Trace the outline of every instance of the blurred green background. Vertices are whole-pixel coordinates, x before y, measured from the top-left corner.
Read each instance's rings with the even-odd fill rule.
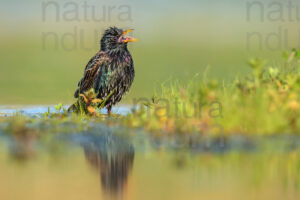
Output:
[[[286,7],[287,2],[263,1],[229,0],[225,1],[217,0],[212,2],[201,0],[188,0],[184,1],[158,0],[147,1],[129,0],[105,0],[38,1],[24,1],[18,0],[6,1],[0,0],[0,23],[1,27],[0,38],[0,104],[41,104],[72,103],[73,99],[73,93],[88,61],[100,49],[99,42],[103,30],[110,26],[136,29],[132,34],[141,40],[137,43],[129,45],[135,62],[136,76],[133,87],[122,103],[130,103],[134,97],[150,97],[155,89],[163,82],[171,78],[186,82],[196,75],[201,79],[203,73],[209,65],[209,77],[227,81],[249,72],[246,62],[249,58],[257,56],[267,58],[272,65],[281,65],[281,51],[299,46],[300,32],[297,27],[296,13]],[[295,0],[294,5],[299,3]]]

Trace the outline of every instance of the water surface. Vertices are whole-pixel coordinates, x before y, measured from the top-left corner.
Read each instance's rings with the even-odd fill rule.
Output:
[[[268,199],[277,200],[298,200],[300,196],[300,137],[292,135],[285,135],[251,138],[246,136],[236,135],[220,138],[210,138],[205,135],[198,134],[190,135],[155,135],[139,130],[133,130],[122,127],[109,127],[103,124],[94,124],[85,131],[77,132],[71,129],[70,133],[62,133],[54,129],[49,133],[32,133],[26,129],[15,134],[7,132],[6,124],[0,124],[0,199],[9,200],[61,200],[80,200],[84,199],[95,200],[125,199],[132,200],[151,200],[155,199],[162,200],[200,199],[225,200],[264,200]],[[22,108],[24,114],[38,116],[42,113],[47,111],[48,107],[35,107],[33,108]],[[15,108],[1,108],[1,112],[12,114]],[[126,114],[130,109],[118,109]],[[68,127],[73,124],[63,124]]]

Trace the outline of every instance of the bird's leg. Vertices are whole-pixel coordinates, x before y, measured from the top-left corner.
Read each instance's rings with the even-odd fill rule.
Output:
[[[108,117],[109,116],[111,116],[111,109],[112,107],[111,106],[107,108]]]

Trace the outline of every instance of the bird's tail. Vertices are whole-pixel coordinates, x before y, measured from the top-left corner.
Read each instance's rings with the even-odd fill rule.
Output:
[[[75,103],[73,104],[69,107],[67,111],[70,113],[71,112],[75,112],[77,110],[77,106],[75,105],[78,103]]]

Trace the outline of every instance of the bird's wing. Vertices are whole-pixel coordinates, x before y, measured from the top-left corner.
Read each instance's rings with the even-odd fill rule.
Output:
[[[108,60],[108,56],[103,52],[99,52],[90,60],[85,69],[83,78],[79,81],[78,86],[78,88],[75,93],[75,98],[78,98],[80,93],[83,93],[89,90],[93,87],[97,75],[105,65]]]

